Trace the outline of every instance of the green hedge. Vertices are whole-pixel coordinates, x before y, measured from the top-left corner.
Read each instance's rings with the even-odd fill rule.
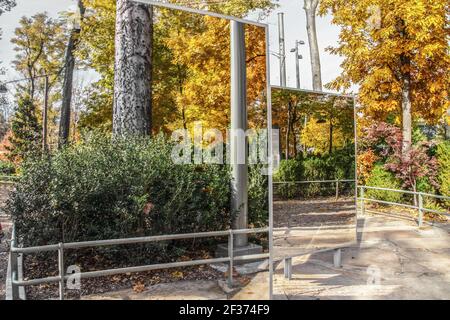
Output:
[[[440,194],[450,197],[450,141],[446,141],[439,144],[438,146],[436,155],[438,160],[439,167],[438,178],[440,185]],[[450,201],[445,201],[445,205],[450,208]]]
[[[383,165],[379,164],[376,164],[373,169],[370,177],[367,182],[367,186],[378,187],[383,188],[394,189],[401,190],[401,182],[390,172],[385,169]],[[377,190],[372,190],[368,189],[365,196],[369,198],[384,201],[394,202],[401,203],[402,198],[402,194],[396,192]]]
[[[42,157],[26,161],[23,165],[21,178],[7,205],[7,211],[13,216],[21,243],[25,246],[45,245],[51,243],[94,240],[166,234],[228,230],[232,216],[230,209],[230,171],[228,166],[216,165],[175,165],[170,158],[172,147],[162,136],[145,140],[117,140],[113,143],[106,137],[94,136],[82,143],[66,149],[48,157]],[[250,222],[255,225],[265,225],[267,218],[267,181],[258,168],[251,168],[250,173],[249,204],[250,210]],[[150,251],[160,249],[149,246]]]
[[[335,151],[331,154],[319,155],[309,155],[305,158],[301,153],[296,159],[284,160],[281,161],[279,169],[274,177],[274,182],[305,181],[312,181],[335,180],[339,179],[344,180],[353,180],[355,176],[355,169],[354,146],[350,144],[348,147]],[[303,196],[307,197],[320,196],[329,196],[335,194],[335,185],[330,183],[294,184],[287,184],[277,185],[276,192],[283,197],[292,198],[296,196]],[[351,184],[341,184],[341,190],[346,191],[351,191]]]

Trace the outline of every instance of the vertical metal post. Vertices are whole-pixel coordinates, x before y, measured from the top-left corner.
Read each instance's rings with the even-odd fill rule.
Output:
[[[12,299],[15,300],[19,300],[20,298],[19,291],[19,287],[15,283],[18,279],[18,254],[14,252],[13,253],[13,248],[17,247],[16,246],[16,236],[15,227],[13,224],[12,231],[10,249],[9,257],[10,261],[10,270],[11,274],[10,275],[11,279]]]
[[[365,216],[365,202],[364,197],[365,199],[365,194],[364,187],[361,187],[361,195],[360,193],[361,201],[361,216]]]
[[[336,201],[338,200],[339,196],[339,180],[336,180],[336,185],[335,183],[336,187]]]
[[[63,243],[59,243],[58,254],[58,265],[60,281],[59,284],[59,292],[60,300],[64,300],[64,278],[65,274],[64,269],[64,254]]]
[[[418,193],[418,205],[419,209],[418,224],[419,228],[422,228],[423,224],[423,195],[420,193]]]
[[[285,279],[291,280],[292,278],[292,258],[290,257],[284,259],[284,275]]]
[[[233,222],[233,229],[246,229],[248,225],[248,178],[247,139],[245,133],[247,129],[247,102],[246,59],[245,32],[243,23],[235,21],[231,21],[231,121],[231,131],[232,131],[230,144],[231,150],[232,176],[231,188],[232,194],[232,211],[238,213]],[[235,240],[235,245],[239,247],[243,247],[248,245],[248,235],[236,235]]]
[[[298,40],[296,40],[295,48],[295,52],[296,70],[296,86],[299,90],[300,88],[300,66],[299,59],[300,61],[299,50],[299,44],[300,44]]]
[[[341,249],[337,249],[335,250],[334,251],[333,260],[333,264],[335,268],[339,268],[342,267],[342,256]]]
[[[286,87],[286,63],[285,42],[284,21],[284,13],[280,12],[279,14],[278,12],[278,21],[279,41],[279,45],[280,67],[280,84],[282,87]]]
[[[234,244],[233,246],[234,239],[234,235],[232,230],[230,230],[228,246],[229,264],[228,284],[230,288],[233,287],[233,280],[234,256]]]

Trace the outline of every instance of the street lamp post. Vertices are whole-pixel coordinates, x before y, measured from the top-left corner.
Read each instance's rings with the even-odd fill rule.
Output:
[[[295,48],[291,49],[291,53],[295,53],[296,69],[296,86],[299,90],[300,88],[300,69],[299,60],[304,58],[299,53],[299,45],[304,45],[305,43],[304,41],[300,40],[301,41],[297,40],[296,39]]]

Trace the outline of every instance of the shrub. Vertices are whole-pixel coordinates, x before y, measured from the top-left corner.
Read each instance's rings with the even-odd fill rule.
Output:
[[[268,226],[268,219],[269,215],[268,210],[268,181],[267,176],[262,174],[262,165],[254,165],[249,167],[249,179],[248,198],[248,202],[249,224],[256,228]]]
[[[112,143],[108,138],[95,136],[76,146],[67,148],[49,157],[43,157],[25,162],[23,166],[23,174],[6,208],[16,223],[18,235],[25,246],[61,242],[80,241],[193,232],[199,232],[229,229],[231,214],[229,210],[230,205],[229,170],[226,166],[212,165],[176,165],[170,160],[171,144],[166,142],[161,136],[146,141],[139,139],[117,140]]]
[[[12,175],[16,173],[16,169],[14,164],[8,161],[4,161],[0,160],[0,175]]]
[[[400,189],[401,185],[400,181],[390,172],[385,169],[383,165],[379,164],[376,164],[373,169],[370,177],[367,184],[369,186],[385,188],[394,189]],[[395,202],[399,203],[402,198],[402,194],[396,192],[376,190],[370,190],[369,188],[366,192],[366,197],[378,200],[384,201]]]
[[[450,196],[450,141],[446,141],[439,144],[437,150],[436,154],[438,163],[438,181],[440,185],[440,193],[445,196]],[[448,207],[450,207],[450,201],[446,201],[445,204]]]
[[[335,151],[331,154],[319,155],[309,155],[305,158],[301,155],[295,159],[281,161],[279,170],[274,177],[274,181],[311,181],[334,180],[340,179],[343,180],[354,179],[355,175],[355,168],[354,145],[349,145],[346,147]],[[289,198],[299,195],[306,196],[327,196],[335,194],[335,189],[333,184],[319,183],[309,183],[300,185],[288,184],[280,185],[277,189],[280,195]]]

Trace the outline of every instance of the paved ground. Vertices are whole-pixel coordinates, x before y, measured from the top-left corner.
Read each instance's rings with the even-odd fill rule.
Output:
[[[343,268],[334,268],[332,264],[332,252],[320,253],[308,255],[294,259],[292,280],[284,280],[282,265],[278,266],[274,279],[274,299],[434,299],[450,299],[450,241],[448,224],[441,228],[428,226],[419,231],[414,222],[390,218],[385,216],[367,216],[359,220],[360,242],[353,246],[343,251]]]

